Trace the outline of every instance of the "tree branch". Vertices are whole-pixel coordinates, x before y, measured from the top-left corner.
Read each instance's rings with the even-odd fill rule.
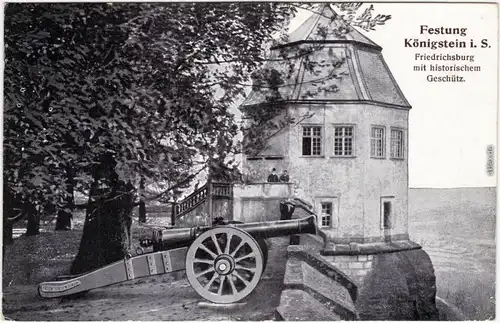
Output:
[[[203,167],[195,173],[190,175],[183,180],[168,188],[162,192],[152,197],[146,199],[143,201],[151,201],[157,199],[161,197],[170,191],[171,191],[179,187],[188,182],[194,178],[205,169],[206,169],[208,165],[206,165]]]
[[[8,223],[12,223],[16,222],[22,218],[25,214],[22,212],[21,211],[18,215],[12,218],[8,218],[6,219]]]
[[[306,113],[296,122],[290,122],[284,126],[280,128],[268,136],[263,139],[263,141],[267,142],[268,141],[275,136],[285,129],[288,126],[292,124],[297,125],[303,121],[312,118],[314,115],[314,113],[310,114]],[[263,146],[265,147],[257,147],[253,153],[253,155],[257,155],[258,154],[268,146]],[[259,126],[264,127],[266,122],[269,120],[267,118],[264,122],[257,126],[256,128],[261,127]],[[263,134],[260,131],[259,134]]]

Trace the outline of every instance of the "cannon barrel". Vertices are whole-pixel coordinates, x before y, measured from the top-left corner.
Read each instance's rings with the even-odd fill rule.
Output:
[[[312,234],[316,234],[316,217],[312,215],[306,218],[294,220],[282,220],[262,222],[235,224],[233,226],[245,231],[257,239],[260,238],[268,238],[298,234],[302,234],[307,233]]]
[[[311,234],[316,234],[317,230],[316,225],[316,218],[314,214],[308,217],[301,219],[283,220],[260,222],[231,224],[227,225],[241,229],[248,233],[256,239],[260,239],[308,233]],[[169,229],[153,232],[153,244],[158,245],[162,244],[165,246],[178,246],[185,245],[192,242],[201,234],[213,228],[210,226],[203,226],[205,227],[187,228]]]

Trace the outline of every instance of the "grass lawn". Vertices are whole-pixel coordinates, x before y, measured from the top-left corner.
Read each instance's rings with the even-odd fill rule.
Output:
[[[85,215],[83,211],[74,213],[73,230],[69,231],[54,231],[55,224],[54,220],[42,221],[41,226],[41,233],[36,236],[28,236],[22,235],[14,240],[14,243],[5,247],[5,252],[3,262],[2,286],[5,288],[10,286],[21,285],[31,285],[50,280],[59,275],[68,274],[71,263],[78,251],[82,234]],[[135,254],[135,250],[139,246],[138,239],[143,236],[151,236],[152,228],[168,225],[168,217],[166,214],[162,217],[149,217],[146,225],[139,225],[136,217],[133,218],[132,233],[133,237],[132,248],[132,254]],[[22,221],[17,224],[16,228],[25,228],[25,223]]]
[[[75,217],[75,230],[53,232],[54,223],[44,223],[42,229],[46,231],[37,236],[31,237],[22,236],[16,239],[13,245],[7,246],[4,266],[2,308],[3,317],[7,320],[34,321],[98,321],[109,320],[122,321],[133,320],[144,321],[217,320],[230,321],[271,320],[274,316],[274,311],[279,304],[285,270],[287,238],[274,238],[270,248],[270,259],[264,277],[259,285],[246,301],[245,307],[226,311],[222,309],[203,308],[196,305],[202,300],[184,278],[184,270],[164,275],[145,277],[94,290],[75,300],[43,299],[37,295],[37,284],[43,281],[51,280],[57,275],[67,273],[72,260],[78,250],[81,237],[84,217],[83,213]],[[158,226],[168,221],[168,217],[156,217],[151,216],[146,226],[139,226],[135,218],[132,226],[133,238],[133,251],[138,244],[137,240],[142,234],[151,235],[152,226]]]

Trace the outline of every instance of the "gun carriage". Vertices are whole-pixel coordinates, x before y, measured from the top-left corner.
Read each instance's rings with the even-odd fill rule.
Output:
[[[70,279],[41,283],[38,289],[39,295],[44,298],[52,298],[75,294],[137,278],[185,270],[188,281],[194,290],[206,300],[216,303],[233,303],[241,300],[250,294],[257,286],[262,276],[267,258],[263,250],[263,239],[275,237],[307,233],[316,234],[316,217],[312,215],[304,219],[246,223],[229,223],[219,222],[212,226],[158,230],[153,232],[151,239],[144,239],[140,241],[142,247],[153,247],[153,252],[147,253],[132,257],[128,256],[123,260]]]

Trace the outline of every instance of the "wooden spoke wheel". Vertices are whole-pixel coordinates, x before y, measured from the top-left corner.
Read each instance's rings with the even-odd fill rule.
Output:
[[[233,227],[218,227],[202,233],[191,245],[186,256],[186,275],[191,286],[198,294],[207,300],[216,303],[233,303],[241,300],[250,294],[255,288],[260,280],[263,270],[263,257],[261,249],[253,237],[244,231]]]
[[[263,271],[265,271],[267,265],[268,253],[268,246],[265,239],[259,238],[256,239],[256,240],[258,244],[261,249],[264,261],[263,266]],[[241,224],[245,222],[240,221],[230,220],[229,222],[228,220],[228,224]]]
[[[265,270],[267,265],[268,255],[268,246],[265,239],[259,239],[257,240],[256,240],[258,244],[261,249],[263,257],[263,273]]]

